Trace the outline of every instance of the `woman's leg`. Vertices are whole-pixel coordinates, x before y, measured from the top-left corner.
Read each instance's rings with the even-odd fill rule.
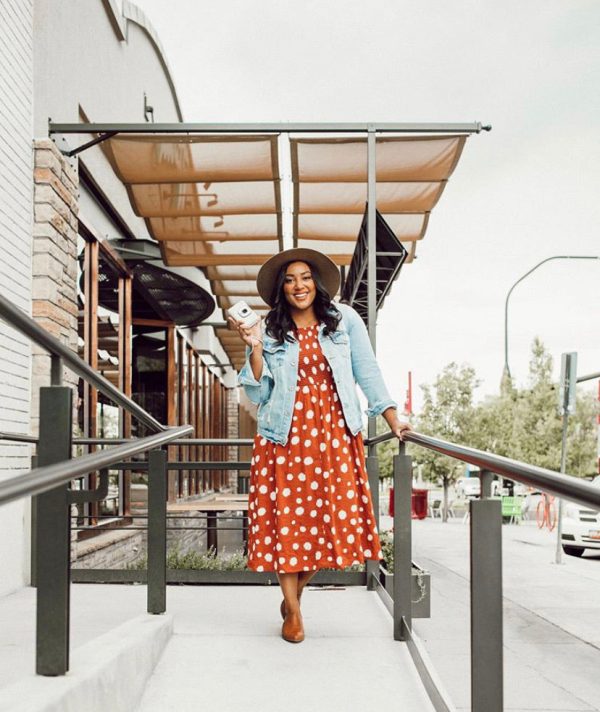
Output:
[[[287,612],[299,612],[300,609],[298,597],[298,585],[299,573],[277,573],[278,578],[283,594],[285,601],[285,607]]]
[[[317,572],[316,570],[314,571],[301,572],[298,574],[298,578],[297,593],[298,599],[299,601],[303,590],[306,585],[310,580]]]

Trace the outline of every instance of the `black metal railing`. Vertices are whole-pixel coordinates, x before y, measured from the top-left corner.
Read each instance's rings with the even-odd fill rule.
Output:
[[[108,487],[108,468],[115,463],[143,452],[148,452],[149,498],[165,507],[167,478],[165,445],[194,432],[191,424],[172,428],[164,426],[5,297],[0,294],[0,317],[48,352],[51,358],[50,386],[40,388],[39,438],[16,434],[3,434],[5,438],[20,442],[37,442],[36,467],[28,472],[4,479],[0,484],[0,505],[23,497],[32,496],[32,519],[35,523],[32,539],[32,557],[35,563],[34,578],[37,590],[36,623],[36,673],[49,676],[64,675],[69,668],[70,576],[70,508],[73,503],[99,501],[105,497]],[[154,434],[119,444],[110,449],[92,453],[72,459],[73,439],[73,389],[61,385],[63,364],[134,417]],[[153,519],[149,521],[149,561],[160,570],[160,559],[166,551],[157,533],[162,523]],[[71,479],[100,471],[99,486],[93,490],[72,490],[69,486]],[[148,586],[148,609],[152,612],[164,612],[164,588]],[[152,510],[158,513],[162,510],[158,505]]]
[[[492,497],[492,480],[496,474],[600,511],[600,489],[580,479],[472,448],[448,442],[411,431],[405,437],[405,441],[480,467],[481,484],[480,497],[469,502],[470,540],[471,658],[471,709],[475,712],[501,712],[503,708],[503,634],[502,545],[501,530],[502,522],[501,499]],[[393,475],[394,487],[394,570],[393,597],[389,596],[376,575],[371,575],[370,587],[376,589],[393,616],[394,639],[406,642],[437,710],[450,710],[449,705],[429,672],[420,643],[412,630],[411,578],[412,574],[411,496],[412,488],[412,459],[406,453],[406,443],[400,443],[399,454],[394,457]],[[371,439],[368,444],[373,447],[394,437],[391,432]]]
[[[168,444],[194,445],[252,445],[252,439],[180,439],[193,431],[191,426],[164,427],[6,299],[0,296],[0,316],[49,351],[52,358],[52,385],[40,389],[40,437],[0,432],[0,438],[37,444],[37,467],[30,472],[0,482],[0,504],[33,494],[37,526],[33,544],[36,564],[37,612],[36,671],[43,675],[62,675],[68,670],[69,645],[70,511],[71,503],[103,499],[108,485],[107,469],[145,469],[148,473],[148,517],[147,609],[152,614],[166,611],[166,585],[167,477],[169,469],[249,469],[250,462],[168,462],[164,446]],[[475,712],[500,712],[503,708],[503,683],[501,501],[491,498],[491,483],[494,473],[600,510],[600,491],[587,483],[569,476],[468,447],[451,443],[410,431],[405,441],[481,467],[481,499],[470,501],[471,563],[471,707]],[[368,560],[365,575],[359,576],[369,589],[376,590],[393,617],[393,639],[405,641],[437,711],[451,708],[435,681],[419,641],[413,631],[411,510],[412,462],[402,442],[394,459],[394,569],[393,596],[380,584],[378,563]],[[60,386],[62,362],[156,433],[140,439],[120,439],[72,438],[72,389]],[[369,449],[367,463],[374,507],[378,512],[378,444],[395,437],[390,433],[364,440]],[[94,491],[68,489],[71,479],[100,470],[100,486]],[[73,444],[111,446],[107,449],[71,459]],[[148,453],[147,463],[132,462],[129,458],[144,452]]]

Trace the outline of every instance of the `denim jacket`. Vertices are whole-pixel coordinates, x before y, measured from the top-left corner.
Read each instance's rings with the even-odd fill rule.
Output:
[[[322,351],[331,368],[346,423],[354,436],[362,429],[362,418],[359,399],[355,386],[357,382],[367,399],[369,408],[364,412],[370,417],[377,416],[389,407],[398,407],[390,397],[371,346],[366,327],[358,313],[349,305],[335,303],[343,317],[336,330],[327,336],[323,334],[324,324],[319,324],[318,337]],[[258,406],[258,417],[257,432],[268,440],[285,445],[291,428],[296,390],[299,354],[299,341],[279,343],[266,333],[263,321],[263,362],[260,380],[255,380],[249,361],[251,347],[246,346],[246,361],[238,376],[238,384],[242,385],[249,399]]]

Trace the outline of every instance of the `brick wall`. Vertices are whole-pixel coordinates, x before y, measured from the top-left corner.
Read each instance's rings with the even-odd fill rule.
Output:
[[[33,255],[32,276],[32,315],[41,325],[73,350],[77,350],[77,324],[78,312],[77,295],[78,175],[76,170],[49,139],[39,139],[34,142],[34,195]],[[44,350],[34,345],[32,349],[33,358],[32,395],[32,432],[37,434],[38,424],[39,388],[50,384],[50,358]],[[63,374],[63,384],[77,387],[77,377],[65,368]],[[77,397],[74,393],[74,419],[76,414]]]

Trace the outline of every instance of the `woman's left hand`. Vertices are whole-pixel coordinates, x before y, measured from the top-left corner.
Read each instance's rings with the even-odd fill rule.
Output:
[[[412,427],[409,423],[403,423],[397,422],[392,428],[392,430],[397,437],[402,441],[404,441],[404,435],[408,432],[414,431]]]
[[[412,426],[409,423],[400,421],[397,415],[397,409],[394,407],[388,407],[382,414],[389,426],[391,431],[402,441],[404,440],[404,434],[413,430]]]

